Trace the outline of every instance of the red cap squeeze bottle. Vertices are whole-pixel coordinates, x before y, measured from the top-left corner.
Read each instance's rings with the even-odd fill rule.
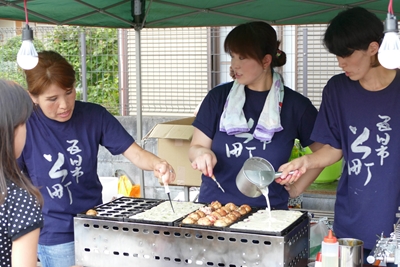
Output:
[[[314,267],[322,267],[322,256],[321,252],[318,252],[316,256],[316,259]]]
[[[339,263],[339,244],[336,237],[333,235],[332,230],[329,230],[328,235],[324,237],[324,239],[322,242],[321,248],[322,260],[322,267],[338,267]]]

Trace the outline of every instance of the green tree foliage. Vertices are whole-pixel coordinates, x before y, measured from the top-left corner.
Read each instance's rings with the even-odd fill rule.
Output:
[[[118,53],[117,30],[109,28],[87,28],[67,26],[57,26],[49,38],[53,40],[47,48],[58,52],[68,59],[73,66],[77,73],[77,82],[76,86],[78,90],[77,97],[82,97],[80,90],[82,87],[81,75],[82,71],[80,52],[80,46],[81,33],[84,32],[86,36],[86,54],[87,90],[87,101],[100,104],[107,108],[113,115],[119,115],[119,99],[118,66]]]
[[[21,35],[16,35],[6,41],[4,45],[0,46],[0,78],[5,79],[12,80],[17,82],[26,88],[26,83],[25,79],[24,74],[21,68],[19,68],[16,61],[17,55],[22,43]],[[33,42],[36,49],[39,51],[44,49],[44,44],[39,40],[35,39]]]
[[[118,70],[118,51],[117,30],[109,28],[87,28],[71,26],[57,26],[51,32],[44,36],[40,40],[35,39],[34,44],[37,51],[48,50],[52,50],[56,51],[65,57],[72,65],[76,72],[76,77],[77,99],[83,99],[82,94],[82,84],[81,75],[82,71],[81,60],[81,48],[80,41],[82,31],[86,36],[86,63],[87,101],[100,104],[109,110],[113,115],[119,115],[119,93]],[[23,70],[19,68],[16,62],[16,57],[22,42],[21,35],[8,39],[4,45],[0,46],[0,78],[13,80],[24,86],[26,86]]]

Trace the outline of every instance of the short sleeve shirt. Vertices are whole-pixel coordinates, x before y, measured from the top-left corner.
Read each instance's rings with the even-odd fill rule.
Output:
[[[118,120],[103,107],[92,103],[77,101],[71,119],[65,122],[60,122],[47,118],[40,109],[36,109],[26,123],[27,131],[26,144],[19,160],[20,167],[31,180],[34,185],[40,189],[44,200],[42,211],[45,219],[40,235],[39,244],[48,246],[66,243],[74,241],[74,223],[73,219],[76,215],[102,203],[102,185],[97,175],[98,159],[98,153],[100,145],[104,146],[111,154],[116,155],[122,154],[134,143],[134,139],[125,129]]]
[[[338,184],[334,211],[335,215],[333,227],[337,238],[356,238],[364,241],[364,248],[371,249],[375,246],[377,239],[382,233],[388,237],[393,230],[393,226],[397,221],[396,215],[400,204],[400,184],[399,179],[400,167],[399,163],[400,153],[400,122],[399,118],[400,110],[400,71],[397,71],[396,77],[385,89],[377,91],[364,90],[359,81],[353,81],[344,74],[336,75],[329,80],[323,91],[322,102],[311,138],[316,141],[342,150],[344,161],[342,174]]]
[[[258,140],[253,137],[254,130],[257,124],[269,91],[259,92],[245,87],[245,95],[246,99],[243,108],[243,112],[250,128],[250,132],[233,135],[229,135],[225,132],[220,131],[219,124],[226,100],[232,87],[232,82],[217,86],[210,91],[203,101],[193,125],[212,140],[211,150],[216,154],[217,162],[213,171],[216,178],[225,190],[224,194],[210,178],[203,175],[198,202],[208,203],[217,200],[223,204],[232,202],[238,205],[247,204],[253,207],[267,207],[267,202],[264,196],[254,197],[248,197],[241,193],[236,185],[236,178],[245,161],[251,157],[261,157],[268,160],[275,169],[288,161],[296,138],[300,140],[302,146],[307,146],[313,143],[310,137],[317,114],[317,111],[309,99],[287,87],[284,87],[284,97],[280,117],[283,130],[274,134],[272,140],[267,142]],[[280,209],[287,209],[289,194],[283,186],[274,182],[269,185],[269,197],[271,208]]]
[[[38,228],[42,227],[43,221],[41,210],[34,196],[30,195],[26,190],[20,188],[13,183],[9,183],[7,190],[7,196],[4,203],[0,207],[0,267],[11,266],[11,254],[12,242],[24,235]]]

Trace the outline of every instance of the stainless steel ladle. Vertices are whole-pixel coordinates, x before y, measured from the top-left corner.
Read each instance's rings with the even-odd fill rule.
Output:
[[[236,178],[236,184],[240,192],[249,197],[257,197],[262,194],[261,190],[265,189],[267,187],[277,178],[281,176],[282,172],[275,172],[275,171],[271,163],[267,160],[263,158],[259,157],[252,157],[246,160]],[[293,174],[292,170],[289,174]]]

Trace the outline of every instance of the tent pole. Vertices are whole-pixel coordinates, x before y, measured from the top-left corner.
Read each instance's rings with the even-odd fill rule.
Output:
[[[137,118],[138,116],[137,123],[137,139],[139,142],[142,138],[142,97],[141,70],[141,47],[140,43],[141,43],[140,29],[136,29],[135,31],[136,35],[135,37],[136,41],[136,92],[137,100],[136,98],[137,106]]]
[[[136,98],[137,120],[137,137],[136,139],[138,144],[140,144],[143,148],[142,135],[142,95],[141,72],[141,37],[140,33],[141,29],[138,27],[135,28],[136,58]],[[140,193],[141,197],[145,198],[145,191],[144,172],[142,169],[140,172]]]
[[[81,77],[82,85],[81,83],[82,94],[82,98],[83,102],[87,102],[87,78],[86,73],[87,75],[86,60],[86,36],[85,31],[83,31],[80,33],[80,37],[81,55],[81,66],[82,70],[81,73]]]
[[[128,57],[127,52],[127,29],[118,29],[118,49],[119,61],[118,59],[119,65],[119,86],[120,94],[119,92],[120,108],[120,116],[128,116],[128,66],[127,61]]]
[[[308,86],[307,81],[308,71],[307,67],[308,63],[308,31],[306,27],[304,30],[303,28],[303,71],[303,94],[304,96],[308,97]]]

